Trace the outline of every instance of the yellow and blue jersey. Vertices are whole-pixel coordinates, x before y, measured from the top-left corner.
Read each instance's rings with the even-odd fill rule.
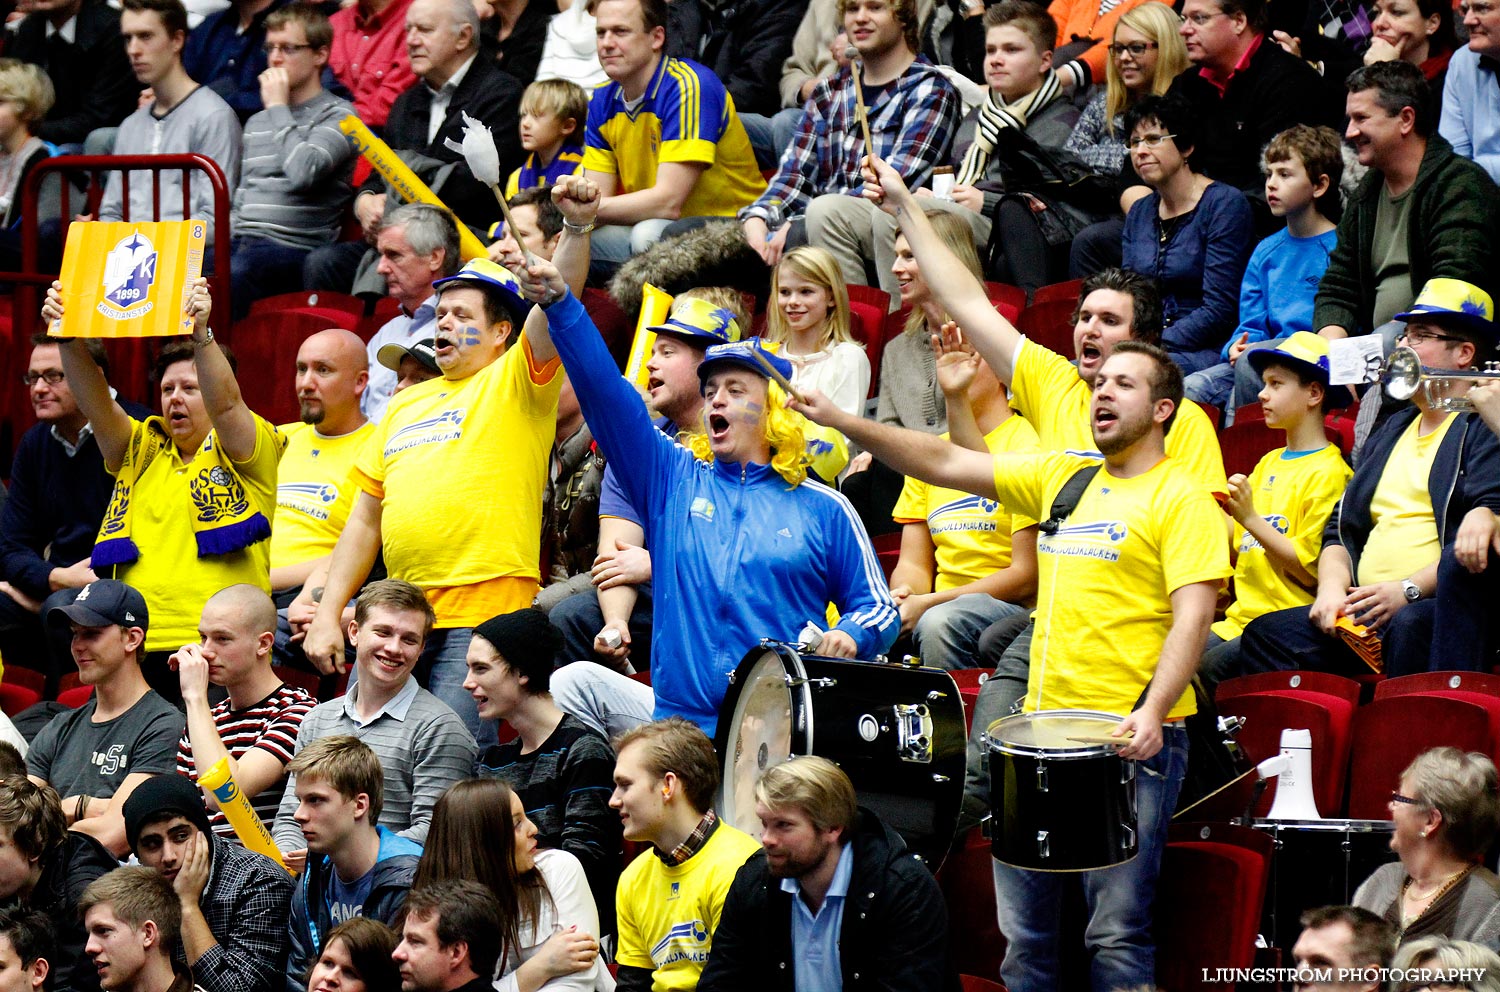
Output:
[[[521,190],[541,185],[550,187],[563,177],[577,173],[582,166],[583,156],[582,146],[574,142],[568,142],[563,145],[550,163],[540,163],[535,152],[528,154],[525,162],[508,177],[504,193],[508,202]],[[490,230],[491,238],[498,237],[501,224],[497,222]]]
[[[662,58],[638,107],[628,109],[619,83],[611,82],[598,86],[591,99],[585,133],[584,169],[617,176],[621,194],[654,187],[658,164],[666,162],[699,163],[708,165],[684,205],[682,216],[732,216],[756,199],[765,188],[747,134],[735,110],[731,96],[711,70],[690,60]]]

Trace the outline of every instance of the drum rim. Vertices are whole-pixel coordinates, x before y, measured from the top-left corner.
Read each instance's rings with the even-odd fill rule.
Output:
[[[1078,760],[1118,755],[1115,746],[1107,744],[1087,744],[1079,743],[1067,748],[1048,748],[1037,745],[1019,744],[1005,741],[996,736],[996,728],[1008,722],[1034,721],[1038,718],[1049,717],[1080,717],[1097,719],[1104,722],[1118,723],[1124,720],[1123,716],[1109,712],[1080,709],[1054,709],[1010,714],[991,722],[984,735],[989,750],[1005,755],[1053,760]]]

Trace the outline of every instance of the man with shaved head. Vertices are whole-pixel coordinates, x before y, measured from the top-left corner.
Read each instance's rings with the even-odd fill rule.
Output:
[[[178,773],[194,781],[217,762],[227,757],[233,777],[269,830],[274,820],[302,720],[317,702],[306,690],[283,684],[270,663],[278,616],[274,603],[264,591],[245,583],[219,590],[204,606],[199,625],[200,642],[185,645],[168,659],[177,672],[187,713],[186,729],[178,743],[176,765]],[[238,843],[238,837],[205,789],[214,833],[228,841]],[[228,696],[212,706],[209,700],[209,684],[225,688]]]
[[[277,510],[271,543],[271,584],[277,606],[285,611],[275,649],[277,663],[305,666],[300,645],[302,631],[314,614],[330,555],[347,518],[357,490],[349,475],[356,453],[363,447],[373,425],[361,410],[361,398],[369,382],[369,362],[364,342],[351,331],[333,328],[316,333],[303,342],[297,354],[295,379],[301,422],[278,428],[289,440],[278,470]]]

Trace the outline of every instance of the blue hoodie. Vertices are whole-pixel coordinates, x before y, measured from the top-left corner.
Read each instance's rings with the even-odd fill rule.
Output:
[[[899,631],[899,617],[875,554],[857,514],[839,492],[810,480],[792,488],[769,465],[705,463],[654,428],[634,389],[622,377],[585,309],[570,295],[546,307],[552,335],[586,419],[632,505],[640,512],[653,563],[653,683],[656,719],[677,714],[695,722],[712,738],[730,674],[763,637],[794,643],[808,621],[824,626],[827,604],[832,601],[843,614],[836,628],[854,639],[859,657],[869,659],[888,650]]]

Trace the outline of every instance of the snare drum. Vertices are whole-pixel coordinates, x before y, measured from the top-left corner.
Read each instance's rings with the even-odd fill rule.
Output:
[[[1056,710],[1011,715],[991,724],[983,738],[988,752],[991,789],[993,856],[1003,863],[1022,869],[1057,871],[1095,870],[1127,862],[1137,854],[1135,763],[1120,757],[1113,745],[1077,743],[1070,737],[1106,737],[1121,721],[1113,714],[1082,710]]]
[[[836,763],[851,778],[860,804],[872,810],[935,869],[952,843],[962,791],[966,750],[965,717],[957,688],[948,672],[894,663],[852,661],[800,654],[790,645],[769,643],[748,653],[732,675],[714,741],[724,766],[717,811],[727,822],[757,837],[761,827],[755,812],[754,787],[764,770],[797,755],[819,755]]]

